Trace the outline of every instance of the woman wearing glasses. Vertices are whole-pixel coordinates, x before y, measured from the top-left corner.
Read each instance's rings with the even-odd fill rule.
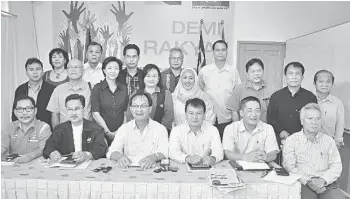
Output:
[[[44,74],[44,81],[55,86],[57,86],[61,84],[69,81],[67,70],[67,66],[69,61],[68,53],[65,51],[59,48],[54,48],[56,49],[51,50],[49,54],[49,60],[51,67],[52,65],[53,70],[46,71]]]
[[[128,95],[126,86],[122,84],[119,80],[119,75],[122,68],[122,61],[114,57],[107,57],[102,63],[102,69],[105,79],[99,83],[95,85],[92,91],[91,97],[92,109],[92,114],[94,119],[99,125],[103,127],[107,141],[109,146],[113,140],[116,132],[120,126],[124,123],[124,112],[126,111],[128,102]]]
[[[161,82],[161,74],[159,69],[156,65],[152,64],[148,64],[143,68],[143,72],[142,76],[143,82],[140,82],[140,89],[136,92],[143,92],[147,93],[151,96],[152,100],[152,109],[150,114],[150,118],[162,124],[167,128],[168,132],[172,131],[171,130],[174,117],[174,110],[172,97],[170,92],[162,87]],[[129,121],[133,119],[132,115],[128,107],[127,116],[127,120]]]

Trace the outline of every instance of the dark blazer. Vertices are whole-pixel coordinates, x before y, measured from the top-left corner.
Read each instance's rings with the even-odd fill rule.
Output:
[[[48,103],[55,87],[55,86],[52,85],[44,81],[43,80],[42,85],[37,97],[37,104],[36,102],[37,107],[37,111],[36,118],[50,125],[51,129],[52,128],[51,121],[51,112],[47,110],[46,109]],[[15,98],[22,95],[28,95],[28,82],[26,82],[18,87],[15,92]],[[18,120],[14,113],[15,104],[13,104],[12,115],[12,121],[14,121]]]
[[[53,132],[46,142],[46,144],[43,150],[43,154],[44,158],[49,158],[51,152],[56,150],[62,154],[62,155],[69,154],[75,151],[73,133],[72,125],[70,121],[65,122],[60,124],[55,127]],[[83,123],[82,142],[82,151],[87,151],[91,153],[94,159],[97,159],[105,157],[107,147],[106,143],[104,139],[104,132],[103,128],[98,125],[94,122],[84,119]]]

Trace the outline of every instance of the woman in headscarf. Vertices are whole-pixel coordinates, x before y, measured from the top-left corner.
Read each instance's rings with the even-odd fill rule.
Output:
[[[199,98],[205,102],[206,106],[205,121],[210,122],[208,123],[214,124],[216,119],[216,114],[215,116],[213,104],[208,95],[198,87],[198,78],[196,73],[194,69],[190,68],[185,68],[181,73],[179,82],[176,87],[172,95],[173,96],[174,110],[174,126],[176,126],[185,122],[186,122],[185,107],[186,102],[188,99]]]

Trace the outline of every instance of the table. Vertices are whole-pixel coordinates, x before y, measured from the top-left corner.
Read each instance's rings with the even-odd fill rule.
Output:
[[[1,189],[1,194],[2,198],[33,199],[33,198],[46,199],[118,199],[144,199],[186,198],[197,199],[201,198],[206,199],[213,198],[224,199],[228,198],[241,199],[300,199],[301,184],[297,182],[290,186],[266,181],[261,179],[262,172],[238,172],[238,175],[247,186],[247,188],[225,195],[214,188],[209,186],[206,172],[202,172],[188,173],[185,165],[173,162],[170,164],[179,166],[179,172],[168,172],[154,173],[153,169],[145,171],[137,168],[122,169],[112,161],[107,159],[103,159],[92,161],[86,170],[78,170],[54,168],[46,168],[48,163],[45,163],[41,157],[31,163],[20,165],[6,166],[2,166]],[[101,172],[96,173],[91,170],[102,165],[114,167],[109,173],[105,174]],[[223,169],[231,168],[227,161],[222,161],[215,165],[216,168]]]

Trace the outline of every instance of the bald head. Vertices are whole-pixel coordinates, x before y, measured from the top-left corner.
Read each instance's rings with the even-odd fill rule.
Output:
[[[84,70],[83,65],[83,64],[80,60],[76,59],[73,59],[69,61],[68,66],[68,76],[70,80],[77,80],[82,78]]]

